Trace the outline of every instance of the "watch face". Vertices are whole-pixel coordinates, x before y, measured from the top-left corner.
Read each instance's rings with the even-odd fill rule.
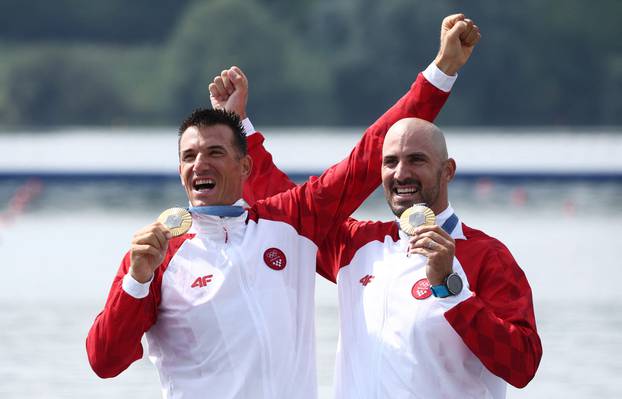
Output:
[[[446,284],[449,292],[453,295],[457,295],[462,291],[463,285],[463,284],[462,280],[458,274],[454,273],[452,273],[447,277]]]

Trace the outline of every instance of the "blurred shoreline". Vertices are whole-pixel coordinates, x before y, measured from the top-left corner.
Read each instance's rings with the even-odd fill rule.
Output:
[[[480,130],[473,128],[446,128],[449,153],[458,163],[458,174],[541,174],[578,175],[583,174],[622,175],[622,134],[618,131],[591,129],[527,129],[505,128]],[[20,173],[35,174],[80,172],[97,173],[177,175],[177,134],[174,128],[143,128],[126,129],[63,129],[44,134],[33,132],[0,135],[0,148],[7,149],[0,159],[0,174]],[[272,154],[277,165],[288,173],[317,174],[332,164],[344,158],[359,139],[363,128],[306,128],[300,127],[263,129],[257,125],[266,138],[264,145]]]

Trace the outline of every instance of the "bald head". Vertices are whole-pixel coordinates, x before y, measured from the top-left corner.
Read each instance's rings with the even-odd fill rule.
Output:
[[[427,121],[416,118],[406,118],[395,123],[388,131],[383,144],[382,177],[382,183],[388,203],[395,215],[400,216],[405,209],[417,203],[425,203],[437,214],[441,212],[448,206],[447,185],[455,173],[455,162],[448,158],[446,143],[443,133],[438,127]]]
[[[412,142],[421,147],[431,150],[439,160],[444,161],[448,159],[448,153],[445,138],[443,132],[434,124],[422,119],[416,118],[404,118],[395,123],[388,131],[383,146],[383,156],[385,153],[386,149],[397,142],[402,146]]]

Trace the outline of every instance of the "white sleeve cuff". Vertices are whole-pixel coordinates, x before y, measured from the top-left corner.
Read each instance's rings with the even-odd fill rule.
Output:
[[[467,288],[466,283],[461,292],[457,295],[451,295],[447,297],[443,298],[436,298],[438,305],[442,307],[446,311],[452,308],[456,305],[470,298],[474,294]],[[463,278],[464,280],[464,276],[460,276]]]
[[[122,283],[122,287],[125,292],[136,299],[140,299],[145,298],[147,295],[148,297],[150,285],[153,279],[153,274],[149,281],[145,283],[141,283],[135,280],[128,272],[124,277]]]
[[[241,121],[244,133],[245,133],[247,137],[255,133],[255,129],[249,118],[247,117]]]
[[[458,74],[451,76],[447,75],[442,71],[438,68],[433,61],[423,72],[424,77],[432,84],[439,89],[445,92],[450,92],[457,78]]]

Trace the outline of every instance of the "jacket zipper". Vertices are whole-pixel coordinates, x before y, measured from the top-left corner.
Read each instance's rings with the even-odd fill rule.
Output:
[[[256,304],[255,300],[252,299],[251,291],[244,269],[240,268],[239,272],[241,277],[242,287],[242,291],[249,308],[253,322],[257,329],[257,337],[258,335],[261,350],[260,355],[263,363],[262,372],[264,384],[264,398],[271,398],[275,397],[272,385],[273,381],[270,375],[270,366],[269,356],[270,358],[269,344],[266,338],[268,334],[265,328],[265,321],[260,308]],[[236,258],[241,259],[238,255],[236,252]]]

